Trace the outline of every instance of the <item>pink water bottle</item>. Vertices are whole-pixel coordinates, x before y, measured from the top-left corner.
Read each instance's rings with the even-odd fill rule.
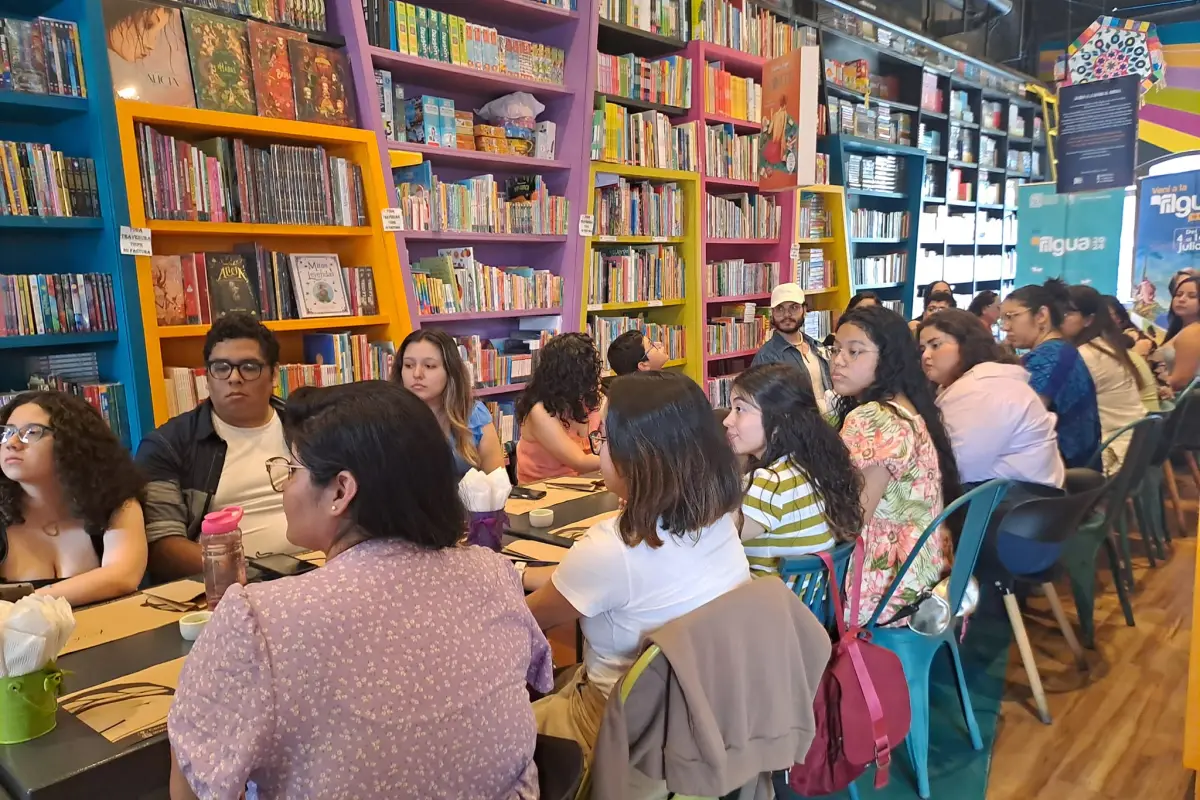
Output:
[[[214,610],[226,590],[235,583],[244,585],[247,581],[242,536],[239,525],[244,513],[242,507],[230,506],[219,511],[206,514],[202,522],[200,540],[206,596],[209,610]]]

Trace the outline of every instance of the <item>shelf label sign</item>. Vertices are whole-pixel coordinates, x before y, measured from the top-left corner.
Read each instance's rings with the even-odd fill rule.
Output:
[[[594,215],[588,214],[581,214],[578,223],[578,235],[582,237],[590,237],[594,235],[595,220]]]
[[[404,225],[403,210],[399,208],[391,207],[382,209],[381,213],[384,232],[396,232],[404,230]]]
[[[604,308],[602,304],[593,303],[587,305],[587,311],[591,312],[596,311],[600,311]]]
[[[659,307],[663,306],[663,300],[648,300],[648,307]]]
[[[744,323],[752,323],[754,320],[756,309],[756,303],[752,302],[746,302],[744,305],[743,320]]]
[[[140,256],[152,256],[151,231],[147,228],[134,228],[127,226],[120,226],[119,237],[119,247],[121,255]]]
[[[801,249],[799,243],[792,243],[790,250],[790,260],[794,262],[798,261],[800,257],[800,253]]]

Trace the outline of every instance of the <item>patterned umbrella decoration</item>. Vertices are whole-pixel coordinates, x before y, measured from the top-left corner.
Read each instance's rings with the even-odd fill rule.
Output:
[[[1153,86],[1163,84],[1166,66],[1162,47],[1154,24],[1102,15],[1068,47],[1061,81],[1063,85],[1086,83],[1135,74],[1141,77],[1143,94]]]

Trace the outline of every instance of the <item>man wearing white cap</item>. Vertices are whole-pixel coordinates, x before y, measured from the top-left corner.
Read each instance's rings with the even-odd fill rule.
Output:
[[[806,311],[806,299],[803,290],[795,283],[783,283],[774,288],[771,295],[772,325],[774,333],[759,350],[753,359],[752,366],[763,364],[781,363],[794,365],[811,380],[812,389],[822,413],[827,410],[825,395],[827,390],[832,389],[828,360],[821,346],[804,332],[804,323]]]

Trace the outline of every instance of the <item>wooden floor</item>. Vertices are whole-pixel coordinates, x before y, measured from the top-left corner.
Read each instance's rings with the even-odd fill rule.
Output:
[[[1089,672],[1079,673],[1043,597],[1032,598],[1025,619],[1054,720],[1051,726],[1043,726],[1034,715],[1028,681],[1014,646],[1008,666],[1008,679],[987,793],[987,800],[1180,800],[1193,797],[1192,773],[1181,764],[1197,539],[1175,540],[1168,562],[1151,571],[1138,541],[1134,541],[1136,590],[1132,600],[1136,627],[1127,628],[1109,574],[1096,609],[1097,649],[1088,652]],[[1070,618],[1077,624],[1067,586],[1058,589]],[[1196,531],[1194,513],[1188,521]]]

